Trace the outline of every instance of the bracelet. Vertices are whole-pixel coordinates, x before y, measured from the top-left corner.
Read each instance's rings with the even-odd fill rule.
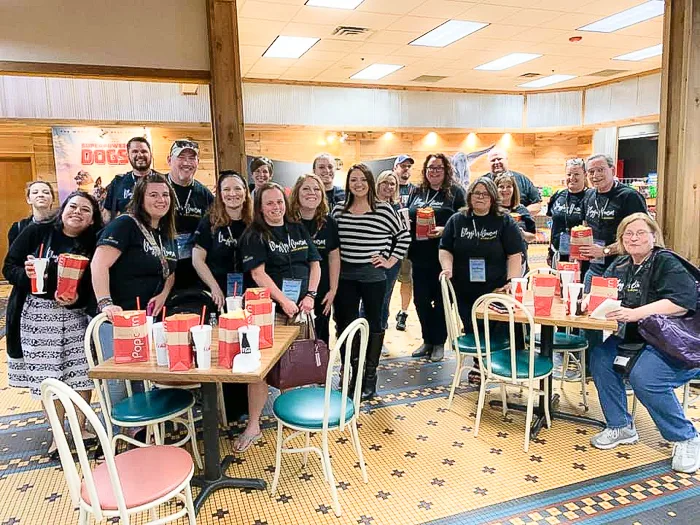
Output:
[[[103,311],[106,307],[114,305],[113,304],[111,297],[106,297],[98,300],[97,306],[99,311]]]
[[[317,295],[317,293],[318,292],[309,290],[308,292],[307,290],[306,296],[313,298],[311,299],[316,299]]]

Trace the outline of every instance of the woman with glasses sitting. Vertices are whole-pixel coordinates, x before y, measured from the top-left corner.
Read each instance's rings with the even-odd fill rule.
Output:
[[[585,169],[585,161],[580,158],[566,160],[566,187],[554,193],[549,201],[546,214],[552,218],[551,237],[547,261],[550,266],[556,269],[556,260],[569,261],[569,251],[572,228],[583,224],[583,217],[582,204],[585,196],[595,191],[588,187]],[[582,275],[585,274],[586,268],[582,268]]]
[[[696,280],[671,250],[663,250],[664,242],[659,225],[645,213],[634,213],[621,221],[617,234],[617,242],[624,255],[618,256],[606,271],[604,276],[618,278],[618,289],[621,306],[607,314],[607,318],[618,321],[620,329],[591,351],[591,369],[607,428],[591,438],[591,444],[597,448],[607,450],[619,445],[636,443],[639,438],[633,419],[627,409],[627,397],[623,380],[626,376],[636,396],[645,407],[664,439],[674,444],[672,468],[678,472],[692,473],[700,468],[700,438],[693,424],[685,415],[674,390],[700,375],[700,368],[688,369],[682,363],[646,342],[639,333],[638,322],[651,315],[682,316],[696,309],[698,297]],[[624,367],[616,357],[622,352],[632,357]]]

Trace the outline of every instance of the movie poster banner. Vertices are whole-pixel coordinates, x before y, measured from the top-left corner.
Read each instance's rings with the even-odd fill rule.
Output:
[[[106,195],[106,188],[115,175],[125,173],[131,170],[127,153],[126,144],[129,139],[137,136],[144,137],[150,142],[150,129],[141,127],[101,128],[99,127],[52,127],[52,133],[57,183],[61,203],[72,192],[78,189],[90,193],[102,204]]]

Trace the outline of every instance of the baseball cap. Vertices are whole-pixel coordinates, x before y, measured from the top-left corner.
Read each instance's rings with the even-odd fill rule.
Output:
[[[199,151],[199,146],[197,142],[191,140],[185,139],[180,139],[174,141],[171,147],[170,152],[170,157],[178,157],[183,151],[188,149],[193,151],[198,157]]]
[[[414,159],[411,156],[403,154],[397,157],[394,162],[394,167],[395,167],[402,163],[406,161],[410,161],[411,165],[415,163]]]

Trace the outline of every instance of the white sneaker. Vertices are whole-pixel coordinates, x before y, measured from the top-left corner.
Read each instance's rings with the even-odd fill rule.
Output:
[[[691,474],[700,469],[700,435],[686,441],[675,443],[672,461],[672,468],[674,471]]]
[[[608,450],[624,444],[633,444],[639,442],[639,437],[636,429],[633,425],[628,427],[618,428],[606,428],[601,432],[592,437],[590,442],[593,447],[604,450]]]

